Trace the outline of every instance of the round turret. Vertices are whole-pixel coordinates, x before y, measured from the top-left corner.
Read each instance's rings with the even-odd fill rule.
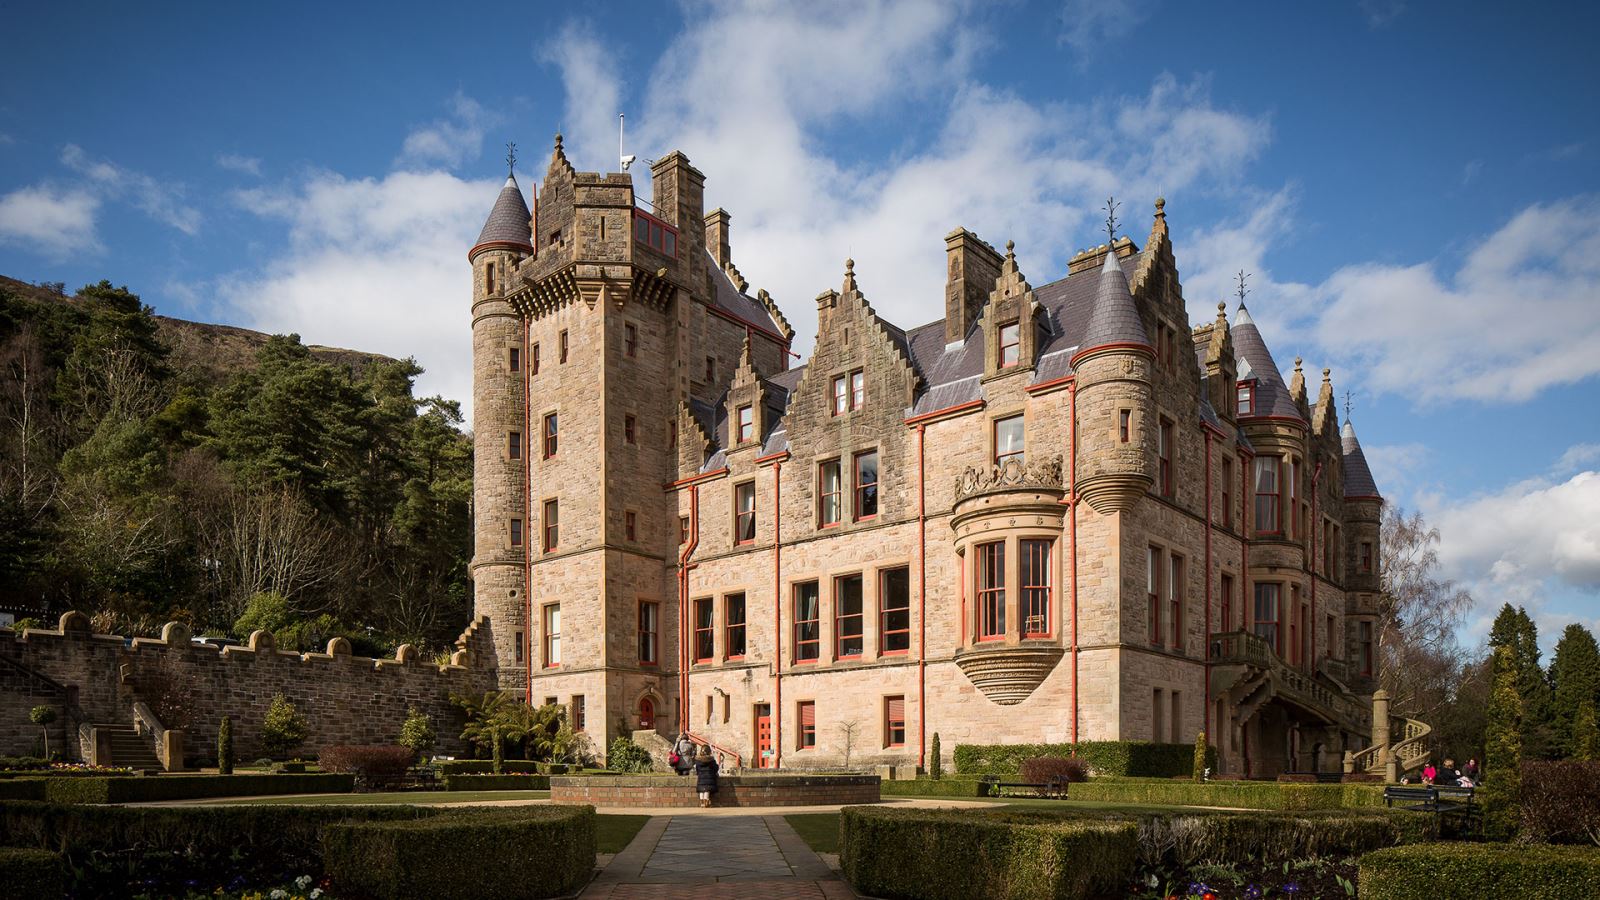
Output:
[[[1154,483],[1152,458],[1155,440],[1151,370],[1155,355],[1113,245],[1104,254],[1093,310],[1080,347],[1071,360],[1077,390],[1078,494],[1101,514],[1128,510]]]

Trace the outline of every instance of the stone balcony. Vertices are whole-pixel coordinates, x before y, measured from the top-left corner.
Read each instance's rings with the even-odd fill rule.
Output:
[[[1230,696],[1243,709],[1253,710],[1266,700],[1277,699],[1328,723],[1358,733],[1371,734],[1371,713],[1366,704],[1352,695],[1338,690],[1313,676],[1285,663],[1264,639],[1247,630],[1212,634],[1210,643],[1211,687],[1214,696]]]
[[[958,508],[972,501],[994,500],[1002,502],[1007,495],[1054,494],[1058,502],[1063,489],[1063,462],[1060,454],[1041,459],[1025,461],[1012,458],[999,465],[984,468],[968,467],[956,480],[954,502]]]
[[[996,641],[991,643],[978,643],[959,650],[955,657],[957,665],[976,688],[994,703],[1005,706],[1014,705],[1026,699],[1044,680],[1064,656],[1064,648],[1052,642],[1026,642],[1015,644]]]

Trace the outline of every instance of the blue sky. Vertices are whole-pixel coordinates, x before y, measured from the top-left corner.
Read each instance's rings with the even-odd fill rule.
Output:
[[[1193,320],[1208,321],[1237,269],[1252,272],[1251,308],[1286,372],[1297,353],[1353,394],[1357,428],[1390,501],[1423,510],[1444,535],[1440,559],[1488,611],[1507,600],[1531,606],[1548,637],[1568,620],[1600,625],[1600,131],[1593,98],[1600,66],[1585,40],[1600,30],[1595,6],[1395,2],[1186,4],[1171,2],[1004,4],[875,0],[803,5],[755,2],[447,8],[432,4],[164,5],[159,13],[124,4],[7,10],[11,57],[0,81],[0,272],[29,281],[125,282],[164,314],[300,333],[309,341],[415,356],[429,369],[421,388],[464,399],[469,389],[466,252],[497,192],[505,140],[518,141],[525,189],[542,173],[557,128],[580,169],[616,168],[616,112],[629,113],[629,151],[647,159],[681,148],[708,174],[708,203],[731,211],[734,260],[753,285],[770,289],[809,344],[815,293],[836,284],[847,254],[879,313],[910,327],[940,314],[943,233],[962,224],[997,244],[1015,238],[1024,272],[1036,286],[1060,276],[1072,251],[1095,241],[1104,196],[1122,197],[1128,232],[1142,241],[1156,192],[1163,193]]]

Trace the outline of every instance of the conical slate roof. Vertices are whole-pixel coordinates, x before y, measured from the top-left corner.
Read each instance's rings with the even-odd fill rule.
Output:
[[[509,175],[474,246],[474,250],[488,244],[507,245],[531,251],[530,212],[513,174]]]
[[[1129,283],[1113,248],[1106,251],[1090,318],[1080,345],[1079,355],[1089,350],[1107,345],[1138,344],[1149,346],[1149,341],[1129,287]]]
[[[1347,420],[1342,427],[1341,438],[1343,463],[1342,468],[1343,492],[1346,499],[1361,498],[1375,498],[1381,496],[1366,461],[1352,424]]]
[[[1238,366],[1237,376],[1239,380],[1255,379],[1256,383],[1252,416],[1272,416],[1302,419],[1298,406],[1293,399],[1257,327],[1246,308],[1241,304],[1230,329]]]

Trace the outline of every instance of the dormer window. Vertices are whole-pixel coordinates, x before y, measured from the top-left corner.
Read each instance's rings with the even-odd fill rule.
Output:
[[[1249,416],[1254,414],[1254,389],[1255,383],[1252,381],[1238,382],[1237,399],[1237,415],[1242,416]]]
[[[754,438],[753,406],[748,405],[737,408],[737,443],[742,444],[751,442]]]
[[[1020,322],[1013,322],[1001,326],[999,333],[999,367],[1005,368],[1017,365],[1020,360]]]

